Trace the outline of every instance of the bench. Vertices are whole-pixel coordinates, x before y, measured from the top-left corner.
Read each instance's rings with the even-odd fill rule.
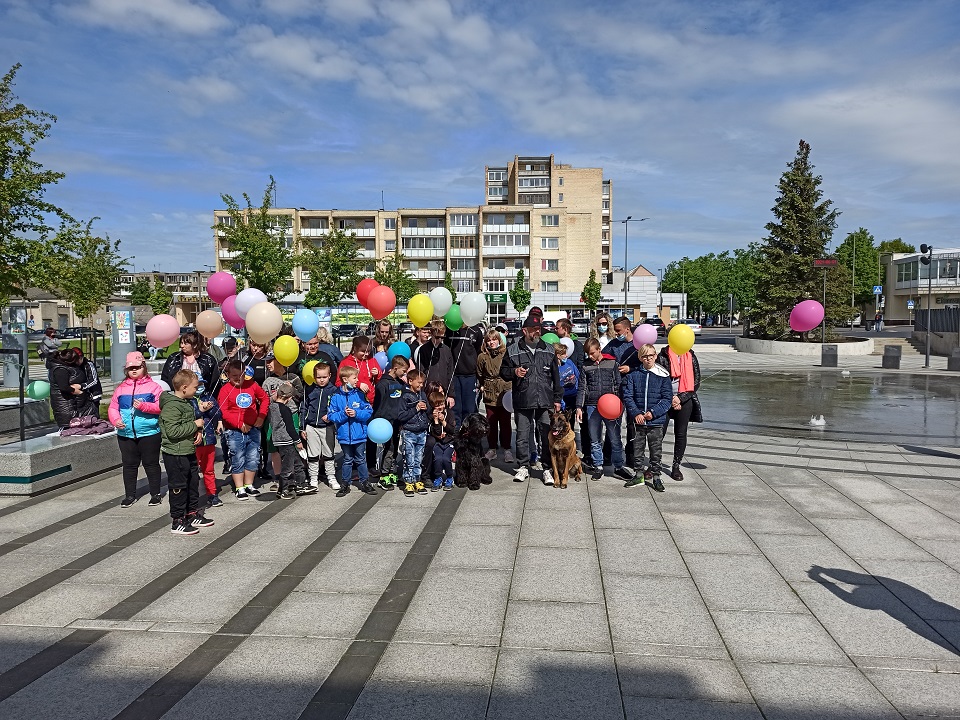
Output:
[[[104,435],[61,437],[56,434],[0,445],[0,495],[33,495],[121,467],[121,458],[115,432]]]

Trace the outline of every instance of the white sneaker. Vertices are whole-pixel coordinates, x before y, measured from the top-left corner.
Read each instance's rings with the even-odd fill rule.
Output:
[[[541,462],[539,461],[538,461],[531,464],[531,469],[538,471],[542,470],[543,466]]]
[[[554,480],[551,472],[548,468],[543,471],[543,481],[544,485],[550,486],[554,485]]]
[[[337,480],[330,480],[329,486],[331,490],[338,491],[341,489],[341,486]]]
[[[309,485],[313,488],[318,488],[319,484],[318,480],[310,480]]]
[[[504,463],[511,464],[515,462],[515,458],[512,452],[509,449],[504,452]]]
[[[485,454],[485,458],[492,461],[496,459],[498,455],[498,451],[493,449],[489,449]]]
[[[513,477],[514,482],[524,482],[528,479],[529,475],[529,469],[525,466],[521,466],[523,467],[518,468]]]

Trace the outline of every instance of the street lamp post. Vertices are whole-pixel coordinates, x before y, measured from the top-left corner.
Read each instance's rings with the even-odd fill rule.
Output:
[[[624,300],[623,313],[626,314],[628,303],[628,284],[629,280],[628,265],[628,250],[629,246],[628,237],[629,222],[641,222],[650,219],[646,217],[637,219],[633,219],[631,215],[624,220],[620,221],[625,227],[625,238],[624,261],[623,271],[624,273]]]
[[[928,296],[926,326],[926,337],[925,368],[930,368],[930,353],[931,313],[932,281],[933,266],[932,265],[932,254],[934,249],[932,245],[921,244],[920,251],[923,256],[919,258],[921,263],[928,266]]]

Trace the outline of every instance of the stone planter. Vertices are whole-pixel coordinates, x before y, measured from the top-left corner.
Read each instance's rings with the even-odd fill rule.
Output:
[[[747,353],[770,355],[820,357],[822,352],[822,345],[818,343],[807,343],[766,340],[752,338],[736,337],[735,342],[736,351]],[[874,342],[872,338],[851,338],[851,342],[836,343],[838,356],[850,356],[871,355],[874,350]]]

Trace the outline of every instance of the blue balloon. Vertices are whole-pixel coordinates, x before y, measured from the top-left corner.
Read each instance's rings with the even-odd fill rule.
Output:
[[[393,434],[393,428],[390,422],[384,418],[376,418],[370,421],[367,430],[368,438],[376,444],[383,444],[389,441]]]
[[[411,350],[409,344],[399,341],[398,341],[391,344],[388,349],[387,354],[388,360],[392,361],[395,356],[401,355],[407,359],[410,359],[411,355]]]
[[[294,315],[292,321],[292,328],[295,334],[301,341],[306,342],[314,338],[319,328],[319,319],[316,313],[307,309],[298,309]]]
[[[382,369],[387,369],[389,360],[387,354],[382,351],[377,353],[374,357],[374,359],[380,367]]]

